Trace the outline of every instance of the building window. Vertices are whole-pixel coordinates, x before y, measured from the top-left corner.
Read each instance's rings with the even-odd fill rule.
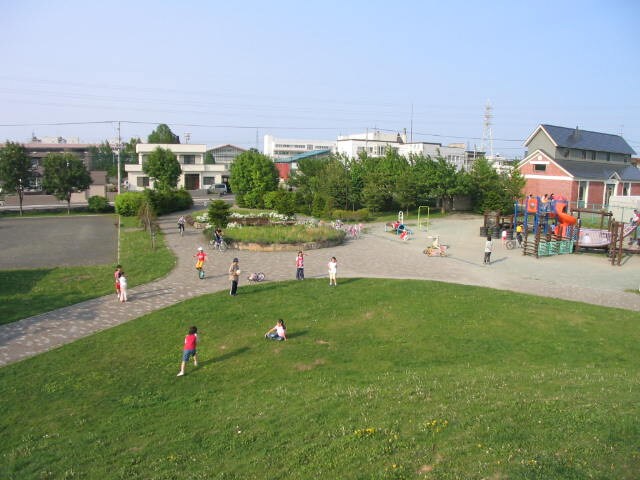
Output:
[[[587,158],[587,152],[586,150],[582,150],[582,159],[586,160]]]
[[[578,206],[579,208],[583,208],[586,206],[586,202],[588,193],[588,185],[589,185],[587,181],[581,181],[579,182],[578,193]]]
[[[596,160],[596,151],[591,151],[591,160]]]
[[[215,182],[215,177],[209,176],[203,176],[203,185],[206,186],[213,185]]]
[[[183,164],[195,164],[195,155],[184,155],[182,156],[183,160]]]
[[[612,153],[608,152],[606,154],[606,161],[610,161],[611,159],[611,154]]]
[[[534,172],[545,172],[546,170],[546,166],[548,165],[544,164],[536,163],[537,164],[533,164],[533,168]]]
[[[625,196],[630,196],[631,188],[631,183],[629,182],[624,182],[622,185],[622,195]]]
[[[141,176],[143,177],[137,177],[137,186],[140,187],[149,187],[149,177],[145,176]]]

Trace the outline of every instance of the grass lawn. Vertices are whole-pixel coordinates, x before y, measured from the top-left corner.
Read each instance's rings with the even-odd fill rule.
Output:
[[[0,271],[0,324],[10,323],[17,320],[115,292],[113,275],[115,268],[114,264],[80,267],[66,267]],[[175,258],[165,245],[162,233],[157,235],[155,251],[152,249],[148,233],[137,227],[137,219],[121,217],[123,227],[121,231],[121,255],[120,259],[129,280],[130,287],[148,282],[167,274],[175,264]]]
[[[333,289],[323,280],[241,285],[238,298],[219,293],[193,299],[30,359],[0,369],[0,478],[183,479],[485,479],[633,479],[640,470],[640,335],[637,312],[633,312],[467,286],[418,281],[346,279]],[[187,376],[177,378],[183,338],[191,324],[199,326],[199,367],[187,366]],[[268,342],[262,336],[281,316],[288,323],[288,342]]]

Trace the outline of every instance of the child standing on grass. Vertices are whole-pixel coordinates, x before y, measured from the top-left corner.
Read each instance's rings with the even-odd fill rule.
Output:
[[[115,286],[116,293],[118,301],[120,298],[120,281],[119,283],[120,274],[122,270],[122,267],[119,263],[116,267],[114,274]]]
[[[185,370],[186,364],[192,356],[194,363],[194,367],[198,367],[197,355],[196,351],[197,343],[197,327],[193,326],[189,328],[189,329],[184,341],[183,354],[180,371],[176,376],[182,376],[185,374]]]
[[[329,285],[332,286],[337,286],[336,276],[337,274],[337,261],[336,257],[331,257],[331,258],[328,264],[329,280]]]
[[[272,328],[265,333],[264,337],[268,339],[279,341],[287,341],[286,332],[286,327],[284,322],[282,319],[278,319],[277,324]]]
[[[119,274],[119,281],[120,293],[119,298],[121,303],[123,303],[127,302],[127,280],[124,272],[121,271]]]
[[[487,236],[484,252],[484,259],[483,263],[486,264],[490,264],[490,258],[493,246],[491,236]]]

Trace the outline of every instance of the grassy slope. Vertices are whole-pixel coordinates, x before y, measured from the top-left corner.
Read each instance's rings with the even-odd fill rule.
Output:
[[[41,268],[37,269],[0,271],[0,324],[10,323],[20,319],[84,301],[114,292],[113,274],[115,267],[115,264],[80,267]],[[121,262],[128,276],[130,287],[145,283],[165,275],[172,269],[175,263],[175,257],[165,246],[162,234],[158,234],[156,250],[152,250],[149,235],[140,229],[130,227],[137,223],[137,219],[126,218],[122,217],[123,225],[127,227],[122,229],[121,238]]]
[[[237,299],[221,293],[194,299],[0,370],[0,432],[2,436],[0,478],[272,478],[292,479],[327,478],[634,478],[640,469],[638,407],[640,337],[636,313],[472,287],[431,282],[347,279],[336,288],[329,288],[324,280],[243,286]],[[200,368],[188,367],[186,377],[177,378],[182,339],[192,323],[200,328]],[[291,340],[279,343],[266,341],[262,336],[280,316],[287,321]]]

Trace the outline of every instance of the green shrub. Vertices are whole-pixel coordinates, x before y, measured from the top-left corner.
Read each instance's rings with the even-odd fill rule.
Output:
[[[208,212],[209,222],[216,227],[222,228],[226,228],[229,222],[229,218],[231,214],[230,210],[231,206],[226,202],[222,200],[216,200],[211,202],[208,208]]]
[[[266,208],[274,209],[277,213],[291,217],[296,213],[296,197],[295,193],[280,189],[272,192],[267,192],[263,197],[264,204]]]
[[[144,194],[152,206],[157,215],[162,215],[173,212],[185,210],[189,208],[193,205],[193,200],[188,192],[183,189],[173,191],[145,190]]]
[[[110,206],[106,197],[95,195],[97,196],[91,196],[88,201],[88,211],[96,213],[103,213],[112,211],[113,207]]]
[[[116,213],[123,216],[129,216],[127,217],[137,216],[144,197],[144,192],[126,192],[116,196],[115,205]]]
[[[353,211],[349,210],[333,210],[332,215],[333,219],[339,219],[348,222],[363,222],[371,219],[371,214],[369,209],[365,208]]]

